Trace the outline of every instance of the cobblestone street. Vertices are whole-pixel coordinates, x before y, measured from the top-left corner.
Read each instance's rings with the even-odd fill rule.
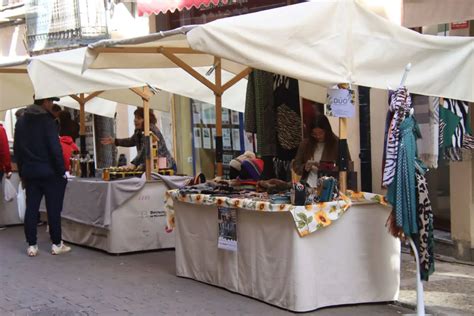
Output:
[[[273,307],[264,303],[211,286],[191,280],[175,277],[174,251],[151,252],[119,256],[114,256],[74,245],[71,254],[60,256],[50,256],[48,237],[43,228],[39,229],[40,256],[33,258],[28,258],[25,253],[25,247],[22,226],[16,226],[0,232],[0,315],[159,315],[291,315],[292,313]],[[448,315],[459,314],[469,315],[473,309],[474,285],[474,267],[441,263],[437,264],[438,271],[427,286],[427,309],[433,308]],[[407,304],[372,304],[323,309],[306,315],[398,315],[414,311],[403,307],[415,302],[413,271],[408,268],[403,271],[400,301]],[[413,267],[410,256],[404,255],[403,267]]]

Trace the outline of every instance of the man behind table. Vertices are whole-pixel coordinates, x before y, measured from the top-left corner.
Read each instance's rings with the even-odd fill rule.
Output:
[[[35,100],[33,105],[28,106],[23,115],[18,120],[15,127],[14,150],[17,161],[19,174],[26,191],[25,233],[28,244],[27,253],[31,258],[38,254],[37,237],[37,222],[40,204],[43,196],[45,197],[49,228],[52,243],[51,253],[54,255],[68,252],[72,249],[62,242],[61,223],[61,214],[66,184],[65,169],[57,126],[51,111],[54,105],[53,101],[59,101],[58,97],[45,99]]]

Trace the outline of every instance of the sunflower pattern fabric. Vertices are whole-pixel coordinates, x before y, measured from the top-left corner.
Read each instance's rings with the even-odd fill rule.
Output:
[[[196,204],[200,205],[219,206],[234,208],[239,208],[253,211],[274,212],[291,212],[295,224],[300,237],[304,237],[321,229],[329,226],[346,212],[352,204],[351,197],[355,202],[366,201],[370,201],[379,203],[383,205],[387,205],[383,196],[371,193],[349,192],[351,198],[342,194],[340,200],[332,202],[321,203],[303,206],[296,206],[289,204],[272,204],[266,201],[257,201],[250,199],[219,197],[203,194],[182,194],[177,190],[171,190],[166,193],[165,209],[167,216],[167,224],[166,231],[170,232],[175,228],[174,215],[174,200],[186,203]]]

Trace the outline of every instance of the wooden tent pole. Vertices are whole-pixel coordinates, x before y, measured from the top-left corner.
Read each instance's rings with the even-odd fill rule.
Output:
[[[143,102],[144,116],[144,122],[145,150],[146,156],[145,169],[145,173],[147,181],[151,181],[151,171],[152,167],[151,158],[151,150],[150,127],[150,116],[149,109],[150,111],[149,103],[152,93],[147,85],[142,88],[130,88],[131,92],[132,91],[142,98]]]
[[[146,165],[145,163],[146,168],[145,170],[146,174],[146,178],[148,181],[151,180],[151,152],[150,127],[149,98],[144,98],[143,100],[144,116],[144,131],[146,151]],[[148,95],[150,94],[150,90],[146,85],[143,89],[144,93]]]
[[[86,140],[85,115],[85,101],[84,94],[80,94],[79,98],[80,112],[80,153],[83,158],[86,154]]]
[[[82,93],[78,95],[70,95],[70,97],[77,101],[79,103],[80,109],[80,129],[79,133],[80,137],[80,152],[81,156],[85,156],[86,154],[86,143],[85,136],[86,138],[85,117],[85,104],[89,101],[101,94],[104,91],[98,91],[93,93],[92,93],[86,97],[85,97],[84,93]]]
[[[173,94],[171,94],[171,110],[172,120],[173,140],[173,156],[176,160],[177,154],[177,137],[176,120],[176,116],[175,99],[175,95]]]
[[[215,84],[217,88],[218,92],[215,92],[216,118],[216,154],[217,172],[217,176],[223,176],[223,151],[222,128],[222,93],[219,92],[223,90],[222,89],[222,74],[221,59],[218,57],[214,57],[215,73]]]
[[[347,132],[347,118],[339,118],[339,178],[339,190],[345,194],[347,190],[347,174],[349,162],[348,159],[348,155]],[[341,89],[349,89],[349,84],[344,83],[337,86]]]
[[[339,118],[339,136],[340,140],[348,142],[347,141],[347,118]],[[339,175],[339,188],[341,192],[345,193],[347,189],[347,170],[340,170]]]

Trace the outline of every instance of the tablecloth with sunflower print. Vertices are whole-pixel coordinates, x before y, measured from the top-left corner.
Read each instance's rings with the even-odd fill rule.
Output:
[[[205,194],[181,194],[179,190],[170,190],[166,192],[165,209],[167,216],[167,224],[166,231],[170,232],[175,228],[174,207],[174,200],[181,202],[200,205],[217,206],[235,208],[239,208],[253,211],[274,212],[290,212],[294,221],[300,237],[306,236],[330,225],[344,215],[345,212],[349,209],[353,202],[369,201],[387,205],[386,200],[384,196],[372,193],[347,191],[347,195],[341,194],[338,200],[330,202],[317,203],[304,206],[296,206],[289,204],[272,204],[267,201],[256,201],[252,199],[244,198],[235,198],[216,196]]]

